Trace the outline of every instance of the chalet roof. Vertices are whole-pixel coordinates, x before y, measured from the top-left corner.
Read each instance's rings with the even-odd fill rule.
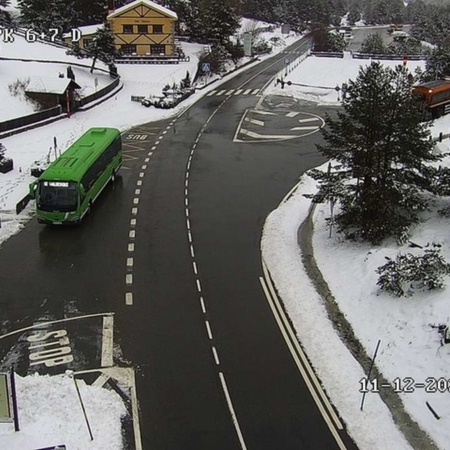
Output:
[[[127,11],[139,5],[143,5],[148,7],[161,13],[162,14],[174,19],[177,20],[178,18],[177,14],[173,11],[154,2],[150,0],[135,0],[117,9],[112,13],[107,16],[107,19],[113,18],[118,16]]]
[[[80,89],[81,87],[75,82],[71,79],[67,78],[51,77],[42,77],[39,76],[30,78],[30,82],[24,92],[37,93],[47,93],[63,95],[66,91],[69,86],[73,89]]]

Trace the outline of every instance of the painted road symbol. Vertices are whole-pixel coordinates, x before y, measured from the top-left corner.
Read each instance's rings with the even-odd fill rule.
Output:
[[[146,134],[130,134],[126,136],[126,140],[144,140],[149,136]]]
[[[27,337],[27,341],[32,344],[29,347],[30,355],[29,353],[30,366],[41,364],[45,364],[46,367],[51,367],[63,364],[67,364],[73,361],[69,339],[66,330],[58,330],[56,331],[37,331],[33,334]]]

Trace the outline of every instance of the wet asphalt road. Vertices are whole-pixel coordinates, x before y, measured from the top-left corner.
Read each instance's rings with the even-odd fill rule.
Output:
[[[0,316],[3,332],[30,325],[43,318],[57,319],[76,314],[115,312],[115,341],[123,356],[119,364],[129,363],[136,368],[143,449],[239,449],[245,444],[247,449],[333,449],[338,447],[304,382],[280,333],[259,281],[262,275],[260,241],[264,220],[296,182],[304,171],[325,161],[315,150],[318,133],[283,141],[250,143],[233,141],[246,111],[253,111],[261,97],[253,95],[233,95],[240,89],[260,89],[283,67],[284,53],[240,74],[219,88],[234,93],[224,102],[225,96],[205,96],[172,124],[170,120],[141,126],[129,132],[148,136],[138,143],[124,135],[126,161],[120,179],[105,191],[87,222],[76,228],[41,227],[34,220],[20,233],[5,243],[0,253]],[[309,105],[272,100],[259,106],[277,116],[270,129],[260,125],[259,134],[292,133],[291,112],[301,111],[324,117],[325,109]],[[125,285],[130,241],[134,244],[132,286]],[[168,131],[152,153],[142,177],[144,160],[163,130]],[[340,435],[347,449],[356,448],[343,430]],[[87,362],[80,358],[67,366],[79,370]],[[139,179],[138,214],[132,211]],[[286,51],[303,52],[306,47],[300,42]],[[125,292],[133,292],[133,305],[125,305]],[[239,425],[239,434],[231,416],[230,399]],[[73,339],[84,332],[81,326],[72,331]],[[2,346],[0,356],[6,355],[9,349]],[[225,394],[224,379],[230,397]],[[129,228],[133,217],[137,223]],[[136,233],[131,239],[130,228]]]

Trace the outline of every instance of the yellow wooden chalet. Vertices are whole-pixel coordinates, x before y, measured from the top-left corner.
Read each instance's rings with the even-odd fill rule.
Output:
[[[150,0],[136,0],[117,9],[109,14],[107,19],[115,36],[115,44],[117,49],[122,51],[123,54],[170,56],[175,54],[174,38],[175,34],[175,24],[178,18],[176,13]]]

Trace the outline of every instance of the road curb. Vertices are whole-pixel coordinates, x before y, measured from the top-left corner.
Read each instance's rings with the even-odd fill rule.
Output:
[[[351,325],[341,311],[328,285],[319,269],[315,259],[312,238],[314,230],[313,218],[316,204],[312,203],[308,211],[308,215],[299,228],[297,234],[297,240],[301,253],[303,266],[317,293],[323,300],[328,315],[338,336],[361,366],[366,374],[368,374],[372,359],[367,353],[355,334]],[[429,436],[409,414],[405,409],[400,396],[392,390],[380,390],[379,395],[389,409],[396,425],[410,445],[415,449],[440,450]],[[380,384],[391,384],[382,375],[374,363],[371,374],[373,378],[379,379]]]

